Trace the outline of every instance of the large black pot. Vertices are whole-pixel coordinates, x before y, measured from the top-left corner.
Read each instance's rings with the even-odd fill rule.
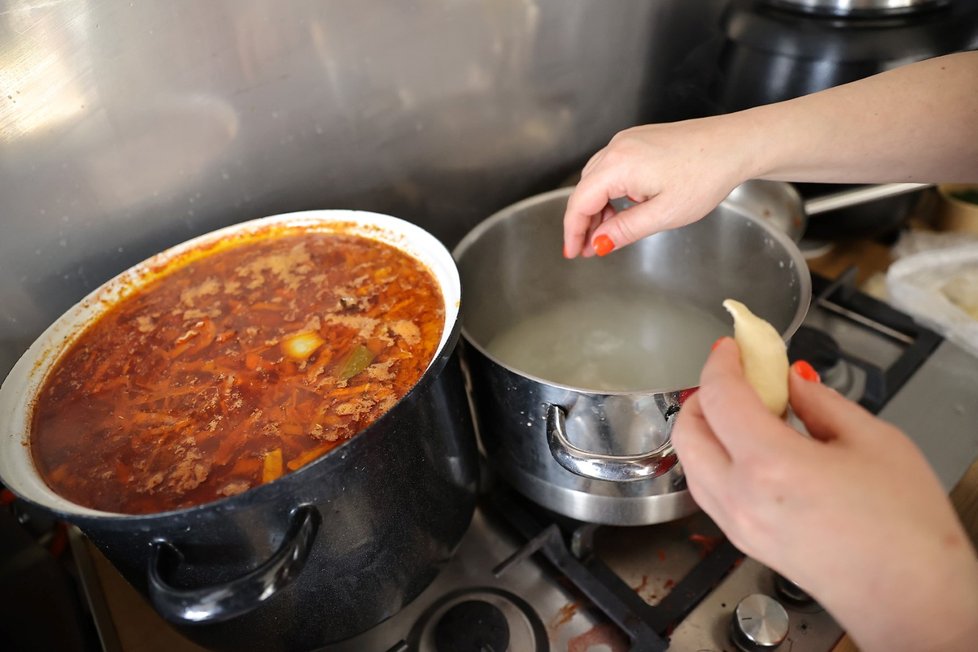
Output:
[[[322,228],[330,221],[364,223],[365,233],[389,241],[421,259],[436,274],[446,302],[445,333],[435,359],[412,391],[366,430],[318,460],[271,483],[227,499],[173,512],[136,516],[100,512],[71,503],[50,491],[34,469],[26,443],[33,397],[57,356],[80,328],[141,278],[140,266],[115,278],[67,313],[41,336],[13,369],[0,390],[0,411],[5,427],[0,434],[0,479],[16,494],[79,526],[135,587],[187,637],[210,648],[232,650],[307,650],[356,635],[393,615],[420,593],[449,559],[468,526],[474,509],[477,463],[471,418],[454,350],[458,337],[458,276],[449,253],[430,235],[400,220],[356,212],[324,211],[261,219],[211,234],[161,254],[165,257],[244,228],[259,228],[273,220]]]
[[[791,10],[792,6],[804,5],[806,0],[731,0],[722,21],[724,41],[713,90],[717,112],[730,112],[801,96],[860,79],[909,63],[978,46],[978,8],[971,0],[921,3],[919,11],[907,11],[894,14],[886,10],[886,3],[877,11],[851,12],[848,16]],[[839,3],[852,7],[857,3]]]

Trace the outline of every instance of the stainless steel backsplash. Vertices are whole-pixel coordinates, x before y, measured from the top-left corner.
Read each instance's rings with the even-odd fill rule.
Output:
[[[452,0],[211,1],[10,0],[0,5],[0,378],[48,323],[103,281],[158,250],[219,226],[270,214],[316,208],[358,208],[390,213],[420,224],[451,246],[473,225],[497,209],[567,178],[619,128],[683,112],[671,81],[699,42],[707,40],[722,1]]]

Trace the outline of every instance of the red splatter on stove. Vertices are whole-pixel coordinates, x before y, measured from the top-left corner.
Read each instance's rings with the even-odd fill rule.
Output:
[[[578,605],[572,602],[565,605],[560,609],[550,624],[550,629],[554,630],[570,621],[578,610]]]
[[[694,533],[689,536],[689,540],[700,547],[700,556],[704,558],[714,550],[723,540],[723,538],[718,536],[710,536]]]
[[[612,623],[600,624],[568,641],[567,652],[587,652],[592,646],[603,645],[608,646],[612,652],[627,652],[630,644],[626,636]]]
[[[647,575],[642,575],[641,583],[636,587],[632,587],[636,593],[640,593],[647,587],[649,579]]]
[[[675,581],[672,579],[667,579],[664,584],[663,588],[668,591],[670,589],[674,586],[675,586]]]
[[[666,559],[666,554],[664,550],[660,549],[658,550],[657,551],[657,555],[659,559],[659,560],[664,562]]]

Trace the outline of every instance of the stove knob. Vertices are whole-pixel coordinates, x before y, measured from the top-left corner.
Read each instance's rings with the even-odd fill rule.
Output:
[[[755,652],[775,649],[784,641],[788,633],[789,624],[788,615],[782,605],[769,596],[761,594],[752,594],[742,599],[735,609],[731,629],[731,637],[735,645],[744,652]]]
[[[814,602],[813,598],[798,585],[783,576],[779,574],[775,574],[774,581],[775,590],[779,596],[788,602],[797,605],[804,605]]]

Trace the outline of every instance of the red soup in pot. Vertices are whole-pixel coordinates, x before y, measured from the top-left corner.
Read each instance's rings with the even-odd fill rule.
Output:
[[[30,446],[39,473],[53,490],[75,503],[103,511],[142,514],[187,507],[238,494],[302,467],[367,427],[411,389],[425,371],[441,340],[445,307],[437,280],[421,263],[395,247],[357,235],[277,227],[234,244],[174,260],[151,281],[109,309],[71,344],[45,379],[34,408]]]

